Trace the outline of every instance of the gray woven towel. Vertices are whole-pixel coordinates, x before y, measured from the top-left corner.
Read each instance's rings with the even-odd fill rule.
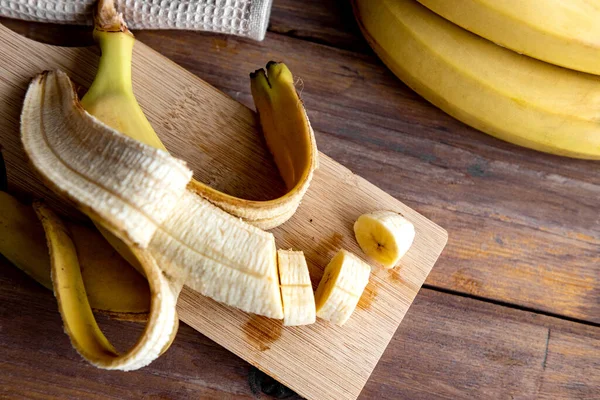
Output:
[[[117,10],[123,13],[125,21],[131,29],[181,29],[210,31],[248,37],[259,41],[264,38],[268,23],[271,8],[272,0],[115,0]],[[6,17],[26,20],[67,24],[92,24],[92,10],[95,0],[0,0],[0,15]]]

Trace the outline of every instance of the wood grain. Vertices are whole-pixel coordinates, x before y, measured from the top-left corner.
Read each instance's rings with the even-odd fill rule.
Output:
[[[290,221],[274,231],[278,247],[304,250],[315,288],[329,259],[342,247],[360,255],[351,227],[360,214],[379,209],[392,210],[403,214],[416,226],[416,240],[398,268],[391,271],[375,267],[365,295],[350,321],[340,329],[323,321],[304,327],[282,327],[281,322],[252,316],[217,303],[190,290],[182,292],[178,305],[179,315],[183,321],[304,396],[313,399],[353,399],[357,397],[443,248],[448,238],[444,230],[321,153],[320,166],[298,211]],[[175,155],[188,161],[198,179],[229,193],[256,198],[275,195],[282,186],[258,133],[254,113],[142,44],[137,44],[134,56],[134,89],[144,110],[166,146]],[[53,47],[29,41],[1,26],[0,95],[5,103],[1,112],[7,117],[0,121],[0,129],[9,178],[9,187],[17,191],[43,195],[48,202],[66,213],[71,213],[54,194],[45,189],[29,169],[18,137],[18,114],[28,80],[43,69],[62,68],[77,82],[88,85],[95,71],[98,56],[86,49]]]
[[[251,103],[246,73],[268,58],[285,60],[301,79],[300,83],[320,149],[375,184],[450,230],[449,246],[426,281],[428,285],[600,324],[600,218],[597,211],[600,206],[600,170],[598,162],[587,162],[552,156],[520,148],[494,139],[460,123],[429,104],[401,83],[374,55],[360,34],[346,0],[276,0],[273,7],[269,33],[263,43],[196,32],[166,32],[146,31],[135,33],[145,43],[246,105]],[[14,22],[10,26],[37,39],[59,43],[72,43],[74,36],[55,27],[50,35],[44,34],[45,24]]]
[[[600,331],[596,328],[426,289],[422,289],[361,394],[360,399],[549,399],[594,399],[600,391]],[[75,353],[63,331],[55,300],[51,293],[0,258],[0,354],[0,398],[89,399],[246,399],[257,398],[247,384],[248,364],[183,323],[174,344],[162,357],[146,368],[134,372],[102,371],[90,366]],[[102,318],[99,323],[112,341],[122,348],[141,332],[141,325]]]

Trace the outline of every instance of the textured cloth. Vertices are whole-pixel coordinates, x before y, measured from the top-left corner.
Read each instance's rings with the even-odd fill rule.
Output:
[[[272,0],[115,0],[117,10],[123,13],[125,21],[130,29],[177,29],[200,30],[237,35],[259,40],[264,38],[268,23]],[[92,24],[92,11],[95,0],[0,0],[0,16],[26,20],[67,24]]]

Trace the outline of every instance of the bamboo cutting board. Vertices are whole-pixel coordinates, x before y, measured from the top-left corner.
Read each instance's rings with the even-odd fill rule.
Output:
[[[181,320],[309,399],[356,399],[446,243],[447,232],[416,212],[323,154],[320,154],[320,165],[304,200],[294,217],[284,225],[273,230],[278,247],[304,250],[310,270],[313,287],[317,287],[325,265],[341,247],[363,256],[355,241],[352,226],[359,214],[380,209],[393,210],[403,214],[415,225],[417,238],[397,269],[385,270],[373,264],[371,279],[354,314],[345,326],[338,327],[321,320],[315,324],[303,327],[283,327],[280,321],[250,315],[215,302],[187,289],[182,292],[178,305]],[[136,43],[133,73],[136,96],[150,121],[171,153],[187,161],[198,179],[228,193],[252,199],[268,199],[281,194],[284,188],[261,138],[253,112],[141,43]],[[29,168],[19,139],[19,115],[29,79],[43,70],[61,68],[78,84],[87,87],[93,79],[98,59],[96,49],[54,47],[28,40],[0,25],[0,143],[7,166],[10,191],[45,198],[56,210],[76,218],[81,217],[45,188]]]

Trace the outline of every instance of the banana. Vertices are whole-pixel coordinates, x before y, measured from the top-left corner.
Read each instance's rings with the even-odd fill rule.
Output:
[[[70,80],[62,71],[43,73],[33,80],[26,94],[21,119],[22,142],[34,168],[50,188],[62,195],[128,245],[148,250],[154,260],[158,260],[163,272],[176,282],[182,282],[217,300],[246,311],[274,318],[283,318],[277,271],[275,242],[273,236],[230,215],[186,188],[192,174],[183,163],[168,154],[130,138],[101,123],[78,106],[77,99]]]
[[[81,273],[90,305],[95,310],[107,313],[119,319],[132,320],[146,319],[150,304],[150,296],[147,281],[119,256],[97,231],[80,224],[64,222],[74,244],[81,269]],[[0,193],[0,253],[16,266],[22,270],[46,288],[52,289],[51,269],[44,231],[32,207],[23,204],[5,192]]]
[[[166,350],[174,338],[178,325],[178,320],[175,308],[178,291],[182,288],[174,285],[161,273],[151,258],[143,250],[135,250],[142,266],[144,266],[151,293],[151,306],[146,328],[141,337],[131,349],[123,354],[119,354],[102,333],[95,320],[87,295],[80,269],[77,251],[67,228],[50,209],[41,203],[34,203],[34,209],[43,226],[50,252],[52,281],[55,296],[57,300],[65,331],[69,337],[73,346],[81,356],[97,367],[105,369],[132,370],[146,366]]]
[[[279,274],[284,313],[284,325],[291,326],[305,325],[314,323],[316,319],[316,312],[314,295],[307,264],[304,256],[303,251],[277,250]]]
[[[93,326],[86,297],[82,295],[78,268],[64,266],[76,264],[72,249],[63,230],[52,217],[42,218],[51,252],[55,293],[65,292],[64,296],[57,295],[65,328],[74,346],[85,359],[100,367],[128,370],[144,366],[160,354],[154,344],[162,351],[167,344],[163,339],[172,338],[176,299],[184,283],[210,297],[243,310],[273,318],[283,318],[283,309],[279,284],[274,236],[230,215],[187,189],[192,173],[183,162],[172,157],[167,153],[128,137],[100,122],[81,108],[71,82],[64,72],[44,72],[33,79],[26,94],[21,115],[21,139],[30,162],[47,186],[68,200],[127,246],[149,282],[151,305],[147,328],[133,351],[135,356],[114,354]],[[99,353],[108,354],[106,359],[99,359]],[[39,213],[43,217],[49,213]]]
[[[392,211],[377,211],[361,215],[354,224],[354,228],[355,236],[359,245],[365,254],[386,268],[392,268],[397,265],[400,260],[406,253],[412,245],[415,235],[415,230],[414,225],[402,216]]]
[[[355,255],[345,250],[340,250],[332,259],[326,267],[322,278],[315,294],[317,315],[320,318],[324,319],[341,326],[348,320],[355,309],[366,286],[368,284],[371,267]]]
[[[309,186],[314,171],[318,166],[318,154],[314,134],[302,103],[294,87],[293,75],[283,63],[270,62],[265,70],[258,70],[251,75],[251,90],[258,112],[264,137],[287,188],[287,193],[279,198],[266,201],[255,201],[238,198],[216,190],[205,184],[193,179],[189,185],[191,190],[228,212],[262,229],[271,229],[287,221],[295,212]],[[82,99],[81,103],[85,110],[117,131],[158,149],[165,150],[164,146],[143,113],[133,93],[131,78],[131,65],[134,37],[128,30],[121,15],[116,12],[113,0],[99,1],[95,21],[94,35],[102,50],[98,72],[89,90]]]
[[[600,159],[600,127],[598,120],[600,105],[600,77],[576,72],[545,63],[500,47],[447,21],[413,0],[354,0],[354,9],[361,28],[372,47],[392,71],[419,94],[454,117],[495,137],[523,146],[559,155],[589,159]]]
[[[596,1],[578,0],[563,1],[559,0],[552,0],[541,3],[535,0],[417,0],[422,4],[446,19],[476,34],[512,50],[553,64],[588,73],[600,74],[600,40],[600,3]]]

